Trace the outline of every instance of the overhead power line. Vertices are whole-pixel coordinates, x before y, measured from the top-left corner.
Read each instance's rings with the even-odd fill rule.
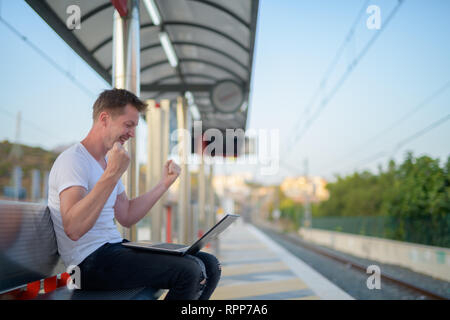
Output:
[[[41,127],[32,121],[23,118],[23,115],[22,117],[22,121],[35,130],[35,131],[48,137],[54,138],[56,135],[49,132],[45,129]],[[16,116],[10,112],[1,108],[0,107],[0,112],[2,112],[13,119],[16,119]]]
[[[370,0],[366,0],[363,5],[359,11],[344,40],[337,51],[332,61],[328,67],[326,71],[322,77],[318,87],[308,103],[302,114],[298,119],[296,123],[293,127],[291,131],[294,132],[296,128],[300,127],[302,120],[308,115],[311,108],[315,103],[317,98],[322,91],[325,87],[329,77],[332,73],[340,59],[343,53],[345,48],[351,40],[354,35],[355,29],[358,23],[365,11]]]
[[[390,23],[400,7],[403,4],[404,0],[398,0],[398,4],[396,6],[391,12],[384,22],[382,28],[377,32],[360,52],[358,56],[349,64],[346,71],[341,77],[337,83],[330,92],[321,102],[317,110],[313,116],[309,118],[304,129],[297,134],[294,141],[289,150],[292,150],[294,146],[298,143],[305,134],[314,121],[318,118],[321,113],[328,105],[338,91],[342,86],[345,81],[354,70],[359,63],[364,57],[375,42]]]
[[[432,124],[425,128],[417,132],[403,140],[398,143],[397,144],[393,152],[394,155],[401,147],[418,138],[428,132],[436,128],[444,123],[450,119],[450,114],[447,114],[447,115],[440,119],[432,123]]]
[[[424,128],[418,131],[404,139],[398,142],[392,150],[391,152],[385,151],[381,151],[353,165],[354,167],[358,167],[362,165],[366,165],[374,161],[384,157],[388,155],[392,158],[396,154],[400,148],[414,140],[420,137],[443,124],[450,119],[450,114],[448,114]]]
[[[402,117],[395,121],[388,127],[382,130],[378,133],[370,138],[360,145],[344,155],[344,156],[337,160],[333,161],[334,163],[338,163],[345,159],[347,159],[350,155],[353,156],[372,144],[382,136],[393,129],[397,127],[411,117],[421,109],[428,105],[432,101],[450,88],[450,80],[440,87],[411,110],[408,110]],[[330,163],[323,167],[327,167],[332,164]]]
[[[16,29],[9,23],[0,16],[0,22],[4,24],[11,32],[23,41],[29,46],[45,60],[65,76],[80,89],[92,99],[97,96],[87,88],[80,82],[67,70],[63,68],[54,60],[42,50],[28,39],[26,36],[21,33]]]

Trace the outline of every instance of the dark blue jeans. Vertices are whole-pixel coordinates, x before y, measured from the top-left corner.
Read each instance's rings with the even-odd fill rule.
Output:
[[[195,299],[204,300],[209,299],[218,284],[221,273],[220,263],[214,255],[200,251],[194,256],[178,256],[128,248],[123,246],[119,243],[114,244],[106,243],[83,260],[79,266],[81,274],[81,290],[107,290],[137,288],[142,286],[158,289],[169,289],[165,299],[170,300],[191,300]],[[202,280],[206,280],[205,284],[201,284]],[[125,238],[122,242],[129,242]]]

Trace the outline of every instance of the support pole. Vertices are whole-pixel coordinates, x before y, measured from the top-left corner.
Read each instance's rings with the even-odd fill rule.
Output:
[[[161,150],[161,114],[159,106],[155,100],[147,100],[147,112],[146,117],[148,129],[147,149],[148,159],[146,175],[146,190],[150,190],[155,187],[162,177]],[[161,221],[162,217],[160,201],[157,201],[149,212],[151,223],[151,234],[150,239],[156,242],[160,242],[161,236]]]
[[[178,238],[181,243],[191,243],[193,238],[192,231],[192,213],[190,201],[190,176],[188,162],[188,158],[190,151],[191,144],[189,131],[190,125],[190,120],[186,100],[182,97],[177,97],[177,118],[178,140],[178,154],[180,163],[181,171],[179,178],[179,188],[178,211]]]
[[[305,212],[304,223],[304,227],[309,228],[312,226],[311,208],[310,205],[309,185],[308,168],[308,161],[307,157],[304,161],[305,171],[305,191],[303,192],[305,201]]]
[[[113,80],[112,78],[113,87],[121,89],[126,89],[138,96],[140,95],[140,32],[139,9],[139,0],[129,0],[127,4],[128,6],[127,14],[122,17],[116,9],[114,12],[113,37]],[[129,199],[135,198],[138,194],[138,175],[136,153],[136,137],[128,140],[125,147],[130,156],[130,166],[122,177],[122,181]],[[128,229],[118,225],[123,237],[135,241],[137,238],[135,225]]]
[[[44,174],[43,182],[42,193],[42,197],[45,201],[46,203],[48,200],[48,187],[49,175],[49,171],[45,171]]]
[[[33,169],[31,172],[31,197],[31,201],[34,202],[38,202],[40,199],[40,171],[37,169]]]
[[[204,232],[209,229],[206,226],[206,185],[205,164],[203,153],[202,135],[200,135],[199,139],[196,143],[197,148],[200,159],[199,169],[198,176],[198,221],[197,225],[199,225],[201,230]]]
[[[215,207],[214,196],[213,175],[213,164],[212,162],[209,166],[208,185],[208,196],[207,194],[208,199],[207,200],[208,204],[207,223],[207,227],[208,229],[215,225],[216,221],[216,216]]]
[[[163,167],[168,157],[169,132],[170,100],[162,100],[160,105],[153,100],[147,100],[148,107],[146,119],[148,127],[148,159],[147,170],[146,189],[149,190],[155,186],[161,181],[163,172]],[[162,241],[162,237],[164,214],[164,208],[166,197],[164,194],[163,197],[157,201],[150,211],[151,227],[151,241],[158,242]]]
[[[212,161],[210,162],[209,168],[208,183],[207,181],[208,187],[207,202],[208,202],[207,225],[208,229],[215,225],[217,221],[216,215],[215,204],[215,195],[213,182],[214,172],[214,165]],[[213,251],[216,256],[220,255],[220,250],[219,239],[217,238],[216,240],[212,241],[212,245]]]
[[[163,165],[167,162],[169,154],[169,146],[170,140],[169,136],[170,132],[170,100],[166,99],[162,99],[160,103],[161,121],[161,154],[162,156],[160,170],[163,170]],[[166,240],[171,240],[165,242],[172,242],[172,223],[171,206],[167,207],[167,193],[165,193],[159,202],[161,202],[161,221],[166,220],[165,226],[163,225],[160,226],[160,230],[164,230]],[[164,217],[164,214],[167,210],[167,213]]]

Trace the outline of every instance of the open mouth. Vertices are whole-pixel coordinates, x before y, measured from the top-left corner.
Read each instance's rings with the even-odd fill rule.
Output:
[[[122,145],[127,141],[127,139],[123,137],[119,137],[121,138],[119,140]]]

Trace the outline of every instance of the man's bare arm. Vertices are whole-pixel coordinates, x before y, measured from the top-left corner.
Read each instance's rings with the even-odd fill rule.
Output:
[[[149,191],[142,195],[129,201],[126,192],[122,192],[117,198],[115,206],[115,217],[119,223],[123,226],[128,228],[135,224],[143,218],[150,210],[154,205],[161,197],[167,189],[162,183],[159,183]]]
[[[116,143],[110,153],[108,164],[106,169],[89,194],[85,188],[78,186],[71,187],[65,190],[60,193],[60,208],[64,230],[67,235],[71,240],[76,241],[80,238],[92,228],[97,220],[107,200],[116,186],[118,180],[126,169],[129,163],[129,157],[125,150],[121,147],[119,143]]]
[[[71,240],[76,241],[80,238],[92,228],[97,220],[107,200],[114,189],[117,181],[113,176],[108,176],[104,175],[99,180],[89,194],[84,187],[78,186],[71,187],[65,190],[60,193],[60,207],[63,225],[66,234]]]
[[[158,184],[149,191],[139,197],[129,200],[125,192],[118,195],[115,206],[115,217],[121,225],[128,228],[135,224],[143,218],[154,205],[168,189],[172,183],[176,180],[180,173],[180,167],[170,160],[165,165],[163,169],[163,178]]]

